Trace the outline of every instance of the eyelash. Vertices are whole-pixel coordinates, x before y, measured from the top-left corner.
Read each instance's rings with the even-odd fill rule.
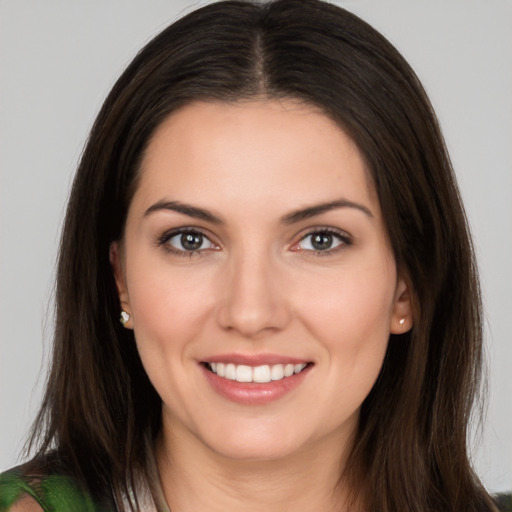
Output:
[[[169,253],[179,256],[191,257],[194,256],[201,256],[205,251],[214,250],[218,247],[204,232],[196,228],[180,228],[166,232],[157,238],[157,245],[162,247]],[[326,256],[334,254],[353,244],[352,237],[343,231],[328,227],[315,228],[301,236],[298,242],[294,243],[291,250],[317,256]],[[177,249],[168,243],[174,237],[186,235],[186,234],[199,235],[212,244],[213,248],[192,250]],[[324,250],[316,250],[295,248],[305,240],[319,234],[325,234],[337,239],[340,243],[334,247]]]

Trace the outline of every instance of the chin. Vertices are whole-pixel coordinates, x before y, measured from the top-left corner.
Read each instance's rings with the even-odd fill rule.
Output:
[[[212,431],[201,441],[214,452],[223,457],[229,459],[241,461],[250,461],[259,462],[285,459],[301,451],[307,443],[307,436],[290,436],[289,429],[273,427],[269,429],[247,429],[243,430],[225,429],[221,429],[224,435],[218,436],[212,436]]]

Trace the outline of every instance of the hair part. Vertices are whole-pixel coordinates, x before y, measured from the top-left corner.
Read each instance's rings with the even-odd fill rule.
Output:
[[[229,102],[258,98],[274,99],[291,98],[315,106],[333,119],[354,140],[364,158],[379,199],[399,271],[406,275],[414,292],[415,322],[409,334],[391,335],[381,375],[361,408],[360,423],[345,476],[368,510],[385,512],[417,510],[478,511],[493,510],[491,502],[472,470],[467,455],[467,426],[480,383],[482,340],[480,294],[469,230],[450,162],[433,109],[417,77],[395,48],[373,28],[346,10],[318,0],[279,0],[261,5],[243,1],[219,1],[191,13],[164,30],[141,51],[118,80],[99,113],[82,156],[69,201],[61,243],[57,277],[56,324],[52,365],[43,404],[35,423],[31,443],[38,448],[36,462],[55,449],[62,469],[82,481],[99,501],[122,501],[141,477],[154,483],[157,469],[149,457],[161,426],[161,401],[143,369],[131,331],[124,330],[117,320],[120,308],[109,258],[109,244],[122,238],[127,211],[136,187],[142,158],[154,132],[165,119],[182,106],[198,100]],[[132,511],[139,507],[135,496]]]

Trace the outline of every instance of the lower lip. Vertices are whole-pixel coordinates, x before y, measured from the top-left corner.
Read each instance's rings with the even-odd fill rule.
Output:
[[[289,377],[267,383],[242,383],[234,380],[230,380],[219,376],[208,369],[203,365],[201,365],[204,374],[210,384],[217,393],[231,401],[241,404],[248,405],[262,405],[270,403],[281,398],[299,386],[305,378],[311,367],[310,364],[300,372]]]

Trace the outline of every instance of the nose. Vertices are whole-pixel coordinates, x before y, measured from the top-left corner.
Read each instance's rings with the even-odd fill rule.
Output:
[[[223,276],[222,290],[217,315],[217,321],[224,330],[234,331],[247,338],[257,338],[284,329],[289,322],[291,317],[286,291],[283,286],[282,273],[275,262],[269,257],[253,252],[249,254],[243,254],[228,263],[226,272]]]

